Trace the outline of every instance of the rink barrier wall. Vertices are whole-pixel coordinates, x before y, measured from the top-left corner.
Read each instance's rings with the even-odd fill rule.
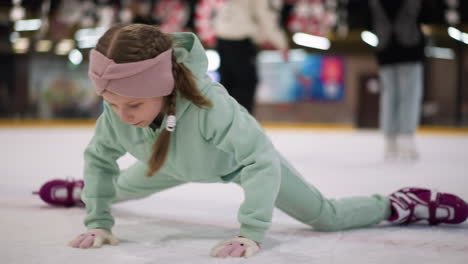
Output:
[[[0,119],[0,128],[38,128],[83,127],[91,127],[95,125],[95,120],[83,119],[75,119],[71,120],[67,119],[52,119],[48,120],[22,119]],[[261,125],[268,130],[314,130],[337,131],[353,131],[357,130],[364,131],[374,131],[377,129],[359,129],[352,125],[344,124],[307,123],[267,122],[261,122]],[[468,135],[468,127],[429,126],[422,126],[418,129],[418,133],[425,134],[453,134]]]

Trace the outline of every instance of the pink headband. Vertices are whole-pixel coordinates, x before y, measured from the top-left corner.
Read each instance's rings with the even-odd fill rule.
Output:
[[[174,78],[172,72],[172,48],[153,58],[141,61],[129,63],[116,63],[93,48],[90,53],[90,62],[88,74],[94,84],[97,94],[100,95],[106,90],[122,96],[138,98],[147,98],[160,97],[168,95],[174,90]]]

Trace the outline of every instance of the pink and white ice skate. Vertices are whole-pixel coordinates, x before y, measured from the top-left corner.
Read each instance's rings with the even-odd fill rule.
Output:
[[[409,224],[423,220],[427,220],[432,225],[436,225],[442,223],[455,224],[464,222],[468,216],[468,206],[464,200],[457,196],[452,194],[438,192],[433,190],[418,188],[403,188],[391,194],[389,198],[391,202],[392,214],[388,220],[392,223],[399,224]]]
[[[52,205],[57,206],[71,207],[72,206],[83,206],[84,204],[80,198],[81,192],[84,186],[84,182],[81,180],[69,180],[55,179],[45,183],[38,192],[33,192],[33,194],[38,194],[41,199],[45,202]]]

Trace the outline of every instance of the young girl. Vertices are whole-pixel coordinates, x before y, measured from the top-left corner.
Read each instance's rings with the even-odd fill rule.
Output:
[[[99,247],[106,243],[117,244],[118,240],[110,231],[115,222],[110,209],[111,203],[132,199],[139,199],[169,188],[189,182],[235,182],[243,188],[246,197],[237,213],[241,228],[237,236],[223,241],[212,248],[211,255],[217,257],[249,257],[258,252],[262,241],[270,225],[273,210],[275,206],[296,219],[320,231],[335,231],[373,225],[385,220],[395,223],[407,223],[427,219],[431,224],[446,223],[461,223],[467,218],[468,210],[466,203],[457,196],[418,188],[405,188],[387,197],[378,195],[337,200],[327,200],[296,171],[275,149],[255,119],[231,97],[219,83],[212,82],[206,74],[208,64],[204,49],[195,35],[191,33],[164,34],[154,26],[138,24],[124,26],[115,26],[104,34],[90,55],[89,76],[93,82],[97,92],[104,100],[104,111],[97,121],[95,134],[85,152],[84,188],[81,197],[86,206],[87,215],[84,222],[88,230],[71,241],[70,246],[80,248]],[[128,151],[139,160],[128,169],[120,171],[116,160]]]

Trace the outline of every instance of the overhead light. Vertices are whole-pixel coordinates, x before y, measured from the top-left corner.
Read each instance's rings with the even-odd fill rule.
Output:
[[[42,24],[41,19],[31,19],[29,20],[20,20],[16,21],[14,27],[16,32],[17,31],[32,31],[40,29],[41,25]]]
[[[79,40],[77,44],[80,49],[93,48],[97,45],[97,43],[98,39],[85,39],[87,40],[80,41]]]
[[[52,41],[48,40],[40,40],[36,43],[36,47],[35,47],[37,52],[49,52],[51,49],[52,45]]]
[[[292,38],[295,44],[303,46],[318,49],[324,50],[328,50],[330,47],[330,42],[327,38],[323,37],[316,36],[304,33],[295,33]]]
[[[280,51],[274,50],[263,50],[259,52],[258,57],[258,61],[263,64],[268,63],[276,64],[277,63],[286,63],[303,62],[305,59],[306,61],[307,53],[304,49],[300,48],[301,49],[289,49],[288,52],[288,57],[289,57],[287,62],[285,62],[283,57]]]
[[[68,58],[72,64],[77,65],[78,65],[82,62],[83,58],[83,57],[82,53],[78,50],[76,49],[74,49],[69,53]]]
[[[450,37],[459,41],[463,40],[462,39],[461,36],[462,38],[461,32],[457,29],[453,27],[449,27],[447,31]]]
[[[12,32],[10,35],[10,41],[11,43],[15,43],[16,41],[20,36],[20,35],[19,33],[15,31],[16,32]]]
[[[58,55],[67,55],[74,47],[74,41],[70,39],[64,39],[57,43],[55,50],[55,53]]]
[[[448,33],[451,38],[452,36],[452,38],[465,43],[466,44],[468,44],[468,34],[463,32],[462,32],[456,28],[452,27],[449,27],[448,29]]]
[[[95,47],[100,37],[104,34],[107,29],[103,27],[100,27],[96,28],[91,28],[81,29],[76,32],[74,36],[77,42],[80,49],[87,48],[91,48]]]
[[[18,38],[15,42],[13,46],[15,53],[25,53],[27,52],[29,48],[30,42],[28,38]]]
[[[214,50],[206,50],[206,54],[208,59],[208,71],[215,71],[219,69],[220,63],[220,57],[218,52]]]
[[[13,21],[15,21],[23,19],[25,15],[25,9],[23,7],[16,5],[11,9],[10,14],[10,19]]]
[[[376,47],[378,46],[379,41],[377,36],[371,32],[369,31],[363,31],[361,34],[361,39],[366,43],[371,46]]]
[[[105,32],[107,30],[103,27],[99,27],[97,28],[88,28],[77,30],[77,31],[74,36],[76,41],[81,41],[86,39],[89,38],[101,37]]]
[[[453,50],[448,48],[434,47],[426,47],[425,50],[425,55],[428,57],[436,58],[441,59],[447,59],[451,60],[455,58],[455,54]]]

